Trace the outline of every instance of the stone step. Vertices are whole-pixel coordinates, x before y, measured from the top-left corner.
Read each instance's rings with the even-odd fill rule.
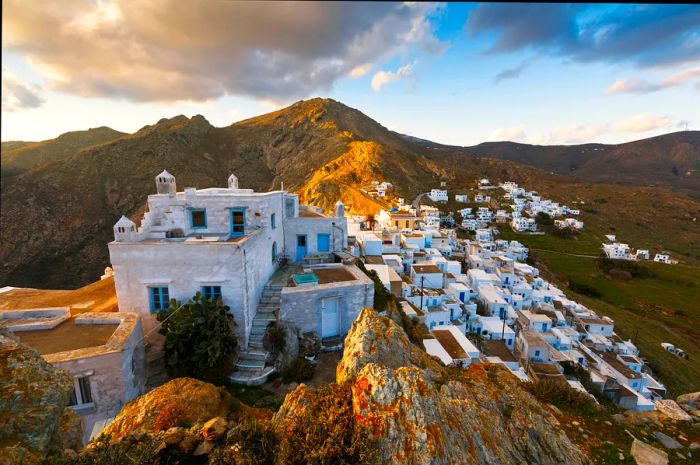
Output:
[[[258,307],[256,311],[257,311],[258,314],[268,314],[277,312],[280,308],[279,306],[277,307]]]
[[[248,350],[244,351],[239,354],[239,360],[260,360],[264,361],[267,360],[268,352],[264,350],[259,349],[249,348]]]
[[[258,301],[258,305],[263,306],[277,306],[281,305],[281,299],[277,298],[261,298],[259,302]]]
[[[278,289],[264,289],[263,292],[262,296],[263,298],[267,298],[280,297],[281,295],[281,289],[277,290]]]
[[[270,312],[264,312],[262,313],[257,313],[254,317],[253,321],[260,320],[268,321],[272,321],[276,319],[273,314],[272,316]]]
[[[251,339],[249,342],[248,347],[250,351],[252,349],[263,350],[263,344],[262,340],[257,341]]]
[[[275,319],[273,318],[265,319],[256,317],[253,321],[252,323],[252,327],[254,328],[259,327],[266,329],[268,325],[271,321],[275,321]]]
[[[266,328],[266,326],[255,326],[255,325],[251,328],[251,332],[250,334],[251,336],[256,335],[260,335],[260,336],[264,335]]]
[[[265,366],[265,360],[261,360],[246,358],[240,358],[240,356],[235,366],[237,370],[262,370]]]
[[[229,380],[234,383],[242,384],[250,386],[255,386],[264,384],[267,380],[268,376],[275,371],[275,367],[265,367],[264,369],[252,371],[234,371],[234,373],[229,376]]]

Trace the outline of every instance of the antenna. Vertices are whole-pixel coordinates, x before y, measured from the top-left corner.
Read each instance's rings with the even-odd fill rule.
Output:
[[[685,129],[683,130],[688,131],[688,122],[686,121],[684,122],[683,123]]]

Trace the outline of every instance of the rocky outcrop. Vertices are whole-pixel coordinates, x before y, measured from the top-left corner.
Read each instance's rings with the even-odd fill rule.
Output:
[[[204,422],[219,416],[224,416],[230,411],[232,398],[226,391],[211,384],[190,378],[177,378],[127,403],[119,414],[114,420],[103,432],[114,440],[136,433],[155,433],[167,430],[172,427],[199,422]]]
[[[517,463],[540,464],[584,464],[589,462],[585,455],[571,442],[537,401],[519,386],[519,381],[503,369],[493,366],[473,366],[467,371],[445,369],[409,342],[403,330],[390,319],[378,316],[372,309],[364,309],[345,340],[345,352],[337,371],[337,382],[352,382],[353,410],[358,424],[367,427],[378,440],[382,463],[411,464],[440,464],[463,463],[488,464]]]
[[[44,360],[36,351],[20,343],[16,337],[4,328],[0,326],[0,414],[0,463],[14,463],[22,461],[29,463],[45,455],[53,446],[61,448],[62,442],[60,432],[64,410],[67,406],[73,386],[72,379],[65,373],[55,368]],[[64,423],[73,424],[69,428],[74,428],[74,422],[63,419]]]

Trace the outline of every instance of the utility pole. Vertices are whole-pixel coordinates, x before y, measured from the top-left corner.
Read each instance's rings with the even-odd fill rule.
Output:
[[[424,285],[424,281],[425,277],[423,276],[421,276],[421,297],[420,306],[420,310],[423,311],[423,300],[424,292],[423,294]]]

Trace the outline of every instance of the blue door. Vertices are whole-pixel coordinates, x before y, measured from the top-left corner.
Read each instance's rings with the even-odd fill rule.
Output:
[[[296,259],[294,260],[298,263],[302,263],[304,258],[307,253],[307,235],[297,235]]]
[[[318,234],[317,237],[317,248],[318,252],[329,252],[330,250],[330,235],[328,234]]]

